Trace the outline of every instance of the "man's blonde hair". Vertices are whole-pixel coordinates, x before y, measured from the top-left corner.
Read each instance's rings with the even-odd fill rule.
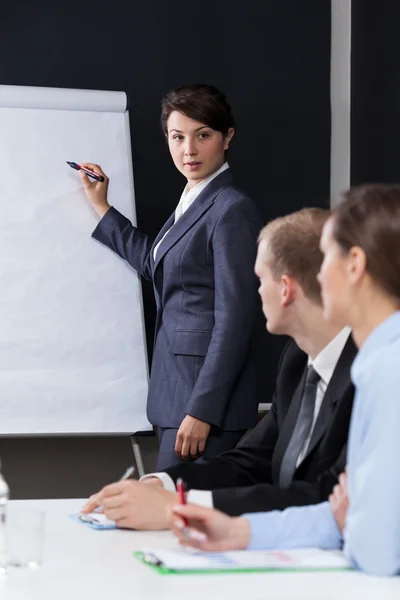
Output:
[[[265,240],[268,248],[268,256],[263,257],[270,267],[274,277],[278,278],[285,274],[294,278],[300,285],[306,296],[321,305],[321,291],[317,276],[322,263],[323,257],[319,247],[320,239],[323,227],[331,214],[329,210],[318,208],[305,208],[298,211],[271,221],[262,229],[259,235],[258,242]]]

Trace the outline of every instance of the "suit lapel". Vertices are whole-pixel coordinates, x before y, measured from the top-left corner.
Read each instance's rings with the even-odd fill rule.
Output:
[[[309,446],[305,457],[301,464],[302,464],[314,450],[324,435],[332,419],[335,404],[345,393],[347,388],[351,385],[350,374],[351,365],[355,357],[357,350],[350,335],[343,349],[324,395],[320,410],[312,434]]]
[[[153,243],[153,244],[151,252],[151,258],[154,268],[154,249],[166,233],[172,226],[174,224],[175,212],[176,211],[174,211],[167,220],[157,235]]]
[[[166,254],[172,247],[200,218],[211,206],[214,202],[217,195],[223,188],[232,183],[232,177],[230,169],[227,169],[209,183],[192,204],[174,225],[174,215],[172,215],[162,229],[156,239],[155,244],[159,241],[170,226],[172,228],[161,243],[157,251],[156,258],[153,269],[153,273]]]
[[[307,368],[305,368],[299,384],[294,392],[292,401],[276,444],[272,460],[272,477],[274,482],[279,482],[279,476],[282,460],[293,433],[297,420],[301,404],[307,373]]]
[[[196,222],[209,208],[214,201],[214,197],[206,203],[197,204],[197,199],[171,228],[169,232],[161,243],[157,251],[156,258],[154,265],[154,271],[155,271],[165,255],[172,247]]]

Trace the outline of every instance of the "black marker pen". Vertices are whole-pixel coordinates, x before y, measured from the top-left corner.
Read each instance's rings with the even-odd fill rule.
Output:
[[[84,171],[88,176],[100,182],[104,182],[104,177],[87,168],[80,165],[74,162],[66,161],[69,166],[74,169],[79,171],[80,170]]]

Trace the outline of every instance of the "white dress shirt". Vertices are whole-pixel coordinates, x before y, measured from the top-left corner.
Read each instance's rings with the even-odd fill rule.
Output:
[[[312,435],[320,410],[325,393],[338,361],[350,334],[351,330],[349,327],[345,327],[332,339],[314,359],[308,358],[308,365],[313,367],[320,377],[318,385],[312,427],[297,460],[296,467],[298,467],[306,455]],[[213,501],[212,492],[208,490],[197,490],[193,489],[188,492],[187,501],[196,504],[211,508],[213,507]],[[160,479],[164,487],[167,491],[176,492],[176,488],[174,482],[170,476],[164,472],[148,474],[139,480],[143,481],[151,477],[156,477]]]
[[[183,191],[179,202],[175,210],[175,214],[174,225],[178,220],[194,202],[199,195],[212,180],[227,169],[229,168],[229,164],[226,161],[217,171],[191,188],[189,188],[189,184],[186,185]],[[153,258],[155,261],[158,248],[172,227],[167,231],[159,242],[158,242],[153,251]]]

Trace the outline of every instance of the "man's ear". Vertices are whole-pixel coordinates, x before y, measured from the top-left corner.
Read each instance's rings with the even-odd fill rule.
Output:
[[[294,280],[288,275],[284,274],[281,278],[281,302],[282,308],[286,308],[294,301],[296,293]]]

